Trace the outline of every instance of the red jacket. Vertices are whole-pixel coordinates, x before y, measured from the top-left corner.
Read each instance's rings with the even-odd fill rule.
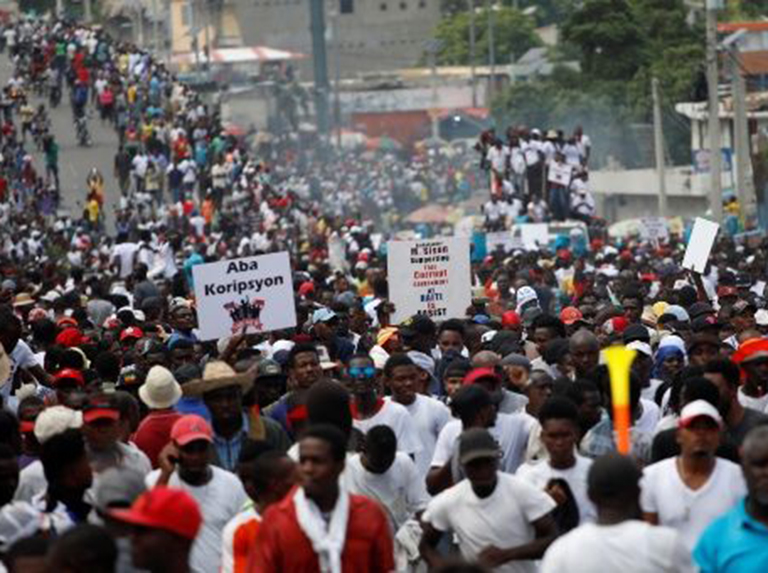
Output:
[[[291,491],[281,502],[270,507],[264,514],[250,562],[251,573],[319,573],[318,559],[309,540],[298,525]],[[350,508],[346,540],[342,555],[342,573],[388,573],[394,570],[393,543],[386,515],[376,502],[360,495],[350,495]]]

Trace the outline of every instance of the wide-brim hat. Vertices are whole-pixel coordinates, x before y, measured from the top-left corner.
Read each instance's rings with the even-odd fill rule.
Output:
[[[236,373],[233,368],[223,361],[210,361],[205,366],[202,378],[185,383],[182,387],[185,396],[201,396],[206,393],[220,389],[233,386],[239,386],[244,394],[251,389],[253,382],[252,376],[246,373],[242,374]]]
[[[148,372],[145,382],[138,389],[139,397],[144,404],[151,409],[163,409],[170,408],[176,404],[181,398],[183,394],[181,386],[176,380],[171,372],[162,366],[155,365]]]

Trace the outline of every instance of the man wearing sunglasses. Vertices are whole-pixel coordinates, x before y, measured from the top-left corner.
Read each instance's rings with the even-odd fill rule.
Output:
[[[384,400],[380,394],[380,388],[373,360],[367,355],[354,355],[350,360],[347,370],[347,383],[352,395],[351,409],[354,427],[365,434],[373,426],[384,425],[390,427],[393,431],[397,439],[397,450],[404,453],[414,456],[421,450],[415,423],[405,407],[398,403]]]

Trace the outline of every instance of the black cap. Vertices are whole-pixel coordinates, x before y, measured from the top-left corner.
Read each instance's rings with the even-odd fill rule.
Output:
[[[650,343],[650,334],[648,329],[643,325],[634,323],[636,324],[630,324],[624,331],[622,337],[624,344],[628,344],[635,341],[639,341],[647,343]]]
[[[715,310],[709,303],[703,302],[696,302],[688,308],[688,313],[692,321],[700,316],[711,315],[716,314]]]
[[[463,465],[478,459],[482,459],[486,458],[497,459],[500,457],[500,452],[499,445],[490,433],[485,428],[470,428],[462,433],[459,437],[459,463]]]
[[[425,315],[418,314],[410,317],[405,320],[399,325],[400,333],[403,338],[409,338],[417,335],[434,336],[437,330],[434,321]]]
[[[272,377],[284,377],[284,375],[281,366],[276,361],[269,359],[264,359],[259,362],[256,369],[256,380]]]
[[[691,327],[693,331],[697,333],[709,330],[719,330],[723,325],[717,318],[716,316],[710,315],[701,315],[692,320]]]

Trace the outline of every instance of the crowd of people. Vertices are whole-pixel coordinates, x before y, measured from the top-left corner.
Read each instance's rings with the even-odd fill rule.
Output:
[[[236,572],[497,571],[501,572],[686,571],[726,572],[763,571],[768,564],[768,312],[766,301],[767,239],[742,244],[721,236],[702,275],[683,270],[683,237],[650,243],[639,240],[573,242],[569,236],[531,250],[494,251],[472,264],[473,299],[465,314],[437,322],[421,314],[393,323],[397,285],[387,281],[386,238],[373,220],[360,216],[358,191],[370,187],[375,204],[381,191],[423,177],[384,154],[361,160],[366,167],[323,164],[321,156],[285,159],[296,152],[285,140],[255,151],[221,126],[219,115],[154,59],[136,47],[113,43],[102,33],[70,23],[23,20],[4,36],[17,68],[7,93],[33,93],[32,53],[54,58],[77,108],[76,91],[87,93],[83,111],[95,106],[122,142],[115,165],[123,196],[113,236],[103,224],[104,177],[88,174],[89,204],[84,220],[61,220],[27,202],[56,181],[52,176],[23,193],[16,159],[25,142],[15,131],[25,102],[19,98],[4,110],[3,173],[7,186],[0,229],[0,559],[9,572]],[[279,251],[291,253],[297,327],[268,333],[241,332],[215,341],[200,340],[191,269],[204,262]],[[630,455],[617,454],[611,383],[601,350],[617,343],[635,351],[630,377]],[[494,200],[542,196],[545,178],[496,168],[490,148]],[[578,163],[585,168],[590,148],[582,135]],[[444,180],[470,185],[470,176],[453,171]],[[537,135],[510,134],[531,145]],[[421,164],[446,167],[440,158]]]
[[[563,131],[550,129],[543,133],[537,127],[529,130],[526,126],[509,127],[506,133],[506,141],[497,136],[493,128],[482,133],[476,146],[481,158],[481,167],[488,172],[491,198],[484,206],[485,224],[488,231],[501,231],[518,222],[534,222],[576,220],[589,224],[596,216],[596,203],[589,189],[589,175],[588,168],[592,145],[590,139],[578,125],[570,136],[566,136]]]

